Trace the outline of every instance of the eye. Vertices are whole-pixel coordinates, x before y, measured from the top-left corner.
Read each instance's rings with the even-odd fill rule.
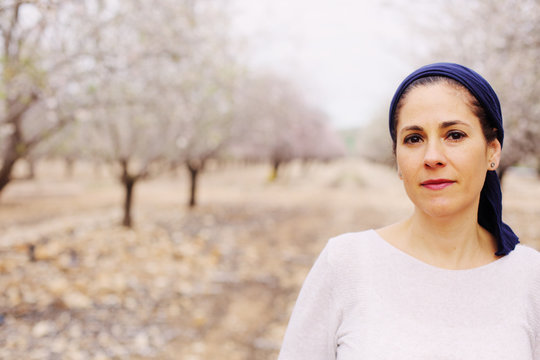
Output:
[[[451,140],[452,141],[457,141],[461,140],[467,136],[466,134],[460,131],[450,131],[447,135],[447,139]]]
[[[403,141],[404,144],[412,144],[419,143],[422,141],[422,137],[420,135],[416,134],[413,134],[406,136]]]

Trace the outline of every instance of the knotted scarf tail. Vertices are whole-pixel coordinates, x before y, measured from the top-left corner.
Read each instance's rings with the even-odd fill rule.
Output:
[[[512,230],[509,226],[502,221],[502,196],[498,174],[494,171],[488,171],[484,185],[481,192],[478,213],[478,223],[496,237],[498,249],[495,254],[499,256],[506,255],[512,251],[519,242],[517,235]]]

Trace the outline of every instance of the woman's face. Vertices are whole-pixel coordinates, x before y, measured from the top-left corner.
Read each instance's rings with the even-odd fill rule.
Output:
[[[408,196],[419,210],[430,216],[441,217],[449,216],[466,210],[477,211],[480,193],[483,186],[487,170],[494,170],[499,162],[501,148],[498,139],[487,145],[479,120],[471,110],[468,101],[470,95],[464,90],[443,82],[413,88],[406,96],[398,114],[398,123],[396,127],[396,156],[398,169]],[[490,163],[495,163],[495,167],[491,167]]]

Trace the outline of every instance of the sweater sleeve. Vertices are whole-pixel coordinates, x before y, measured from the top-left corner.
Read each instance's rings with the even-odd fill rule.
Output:
[[[336,360],[336,333],[339,321],[339,315],[334,302],[333,294],[335,283],[334,271],[329,260],[329,245],[327,245],[316,261],[305,280],[292,313],[284,339],[278,360]]]
[[[540,359],[540,257],[537,251],[531,249],[529,250],[530,258],[526,261],[532,266],[527,271],[527,273],[534,277],[532,283],[527,286],[531,294],[531,301],[532,317],[534,321],[533,327],[535,336],[533,348],[533,359],[537,360]]]
[[[535,298],[534,307],[536,311],[536,315],[535,332],[535,339],[533,353],[533,359],[537,360],[540,359],[540,281],[536,281],[535,292],[534,300]]]

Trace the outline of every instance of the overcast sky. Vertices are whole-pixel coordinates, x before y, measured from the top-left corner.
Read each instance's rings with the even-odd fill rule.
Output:
[[[334,125],[340,128],[355,127],[367,123],[376,115],[386,112],[393,92],[399,83],[415,66],[410,44],[416,45],[411,40],[411,28],[396,4],[397,0],[391,1],[341,0],[234,0],[234,22],[236,31],[247,39],[247,51],[251,65],[264,69],[268,68],[295,79],[307,93],[308,97],[328,113]]]

